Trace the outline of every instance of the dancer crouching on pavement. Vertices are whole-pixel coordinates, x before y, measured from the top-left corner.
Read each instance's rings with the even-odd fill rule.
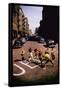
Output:
[[[30,48],[28,49],[29,55],[29,59],[28,57],[29,62],[32,62],[34,58],[33,55],[33,53],[32,48]]]
[[[34,50],[34,59],[38,59],[38,52],[37,48],[35,49]]]
[[[42,67],[42,52],[43,51],[39,50],[38,57],[39,58],[41,67]]]
[[[25,60],[24,56],[25,52],[25,50],[22,50],[21,55],[21,60]]]
[[[54,60],[55,60],[55,57],[54,52],[52,47],[51,50],[51,59]]]
[[[54,67],[53,61],[52,63],[51,57],[48,51],[45,51],[44,56],[43,54],[43,59],[45,62],[45,66],[49,61]]]

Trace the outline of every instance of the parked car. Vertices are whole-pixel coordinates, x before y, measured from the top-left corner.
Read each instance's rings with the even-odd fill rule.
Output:
[[[39,37],[39,43],[44,43],[45,41],[46,40],[42,37]]]
[[[56,44],[54,40],[47,40],[46,43],[47,46],[50,47],[55,47],[55,43]]]
[[[49,46],[49,48],[54,48],[56,46],[52,44],[52,45]]]
[[[28,41],[37,41],[37,37],[33,35],[28,37]]]
[[[45,41],[46,40],[42,37],[37,35],[31,35],[33,36],[29,36],[28,40],[31,41],[36,41],[40,43],[44,43]]]
[[[23,44],[21,40],[15,40],[13,47],[14,48],[20,48]]]
[[[22,37],[21,40],[23,44],[27,41],[26,37]]]

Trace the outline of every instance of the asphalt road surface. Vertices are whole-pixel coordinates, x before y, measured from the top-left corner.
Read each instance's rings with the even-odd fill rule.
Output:
[[[40,80],[43,78],[51,76],[54,77],[58,72],[58,44],[55,45],[54,52],[55,56],[55,60],[53,60],[54,65],[53,67],[51,63],[47,63],[46,66],[46,68],[41,68],[40,66],[33,63],[28,62],[27,60],[23,61],[21,61],[21,51],[24,49],[26,53],[25,54],[25,58],[28,59],[28,54],[27,56],[28,50],[30,47],[34,50],[36,48],[41,48],[43,52],[44,53],[46,49],[43,45],[43,44],[32,41],[28,41],[21,47],[23,48],[13,49],[13,76],[15,76],[15,77],[20,79],[18,80],[24,80],[33,81],[41,79]],[[51,51],[50,47],[49,49],[49,53]]]

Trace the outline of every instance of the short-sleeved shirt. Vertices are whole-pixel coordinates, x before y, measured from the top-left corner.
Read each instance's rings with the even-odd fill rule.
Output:
[[[47,60],[50,59],[50,55],[48,54],[44,54],[43,59]]]

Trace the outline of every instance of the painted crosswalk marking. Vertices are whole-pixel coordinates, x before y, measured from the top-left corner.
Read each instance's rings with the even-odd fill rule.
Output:
[[[15,66],[19,69],[23,71],[22,72],[17,74],[15,73],[14,72],[13,76],[17,76],[24,75],[26,71],[24,70],[25,69],[16,64],[13,65]]]
[[[30,69],[34,69],[34,68],[38,67],[38,65],[30,66],[29,63],[25,63],[21,61],[18,63],[20,63],[30,68]]]
[[[22,67],[16,64],[13,64],[14,66],[18,68],[18,69],[22,71],[23,72],[16,74],[18,73],[13,73],[13,76],[20,76],[25,74],[26,73],[26,69],[25,71],[24,67]],[[22,64],[31,69],[36,69],[34,68],[38,67],[38,65],[30,66],[28,61],[27,63],[26,61],[26,63],[22,61],[19,61],[20,64]]]

